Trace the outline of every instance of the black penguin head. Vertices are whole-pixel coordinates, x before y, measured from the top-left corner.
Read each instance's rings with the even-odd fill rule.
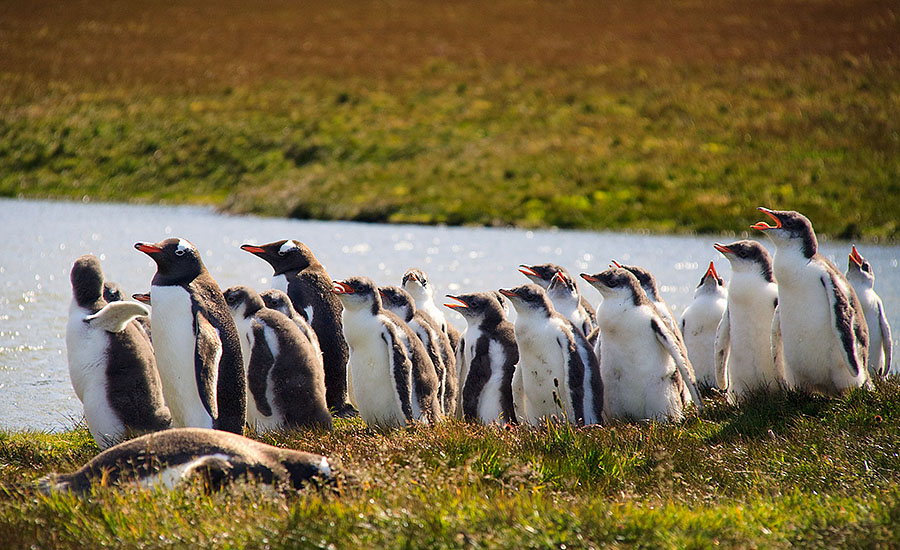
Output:
[[[519,271],[528,278],[531,282],[540,286],[545,289],[548,287],[554,275],[561,271],[566,271],[560,265],[550,263],[532,265],[522,264],[519,267]]]
[[[492,322],[497,323],[505,319],[506,311],[506,303],[502,294],[496,291],[491,291],[487,292],[481,292],[458,295],[447,295],[447,297],[459,303],[446,303],[445,306],[456,311],[468,319],[476,320],[480,319]]]
[[[428,299],[433,296],[434,290],[425,272],[418,268],[410,268],[404,274],[402,278],[402,287],[416,300]]]
[[[500,289],[499,292],[508,298],[520,315],[536,315],[549,316],[555,311],[544,289],[536,284],[529,283],[510,289]]]
[[[104,285],[104,277],[99,260],[94,255],[83,255],[74,262],[70,275],[70,279],[73,290],[73,298],[80,307],[89,307],[93,305],[105,305],[105,301],[102,296]]]
[[[315,257],[311,250],[304,244],[295,240],[282,240],[262,245],[242,244],[241,249],[251,253],[265,260],[273,267],[275,276],[291,271],[301,271],[310,267],[317,268],[322,268],[321,264]]]
[[[750,240],[741,240],[727,245],[715,243],[714,248],[724,255],[729,261],[735,273],[747,272],[758,273],[768,282],[775,282],[772,267],[772,259],[767,249],[757,242]]]
[[[769,216],[776,224],[771,226],[765,222],[754,223],[751,228],[763,231],[777,247],[799,248],[805,258],[812,258],[817,252],[817,239],[810,220],[803,215],[795,211],[777,211],[759,207],[758,209]]]
[[[382,301],[383,306],[394,313],[404,321],[409,322],[415,314],[416,310],[414,301],[411,295],[405,290],[396,286],[386,286],[378,288]]]
[[[266,307],[280,312],[289,317],[293,318],[296,312],[287,294],[281,290],[275,289],[269,289],[259,293]]]
[[[875,277],[871,266],[867,260],[861,256],[854,245],[849,256],[848,263],[848,269],[846,273],[847,279],[854,283],[862,284],[870,288],[874,286],[874,281]]]
[[[599,291],[605,300],[617,299],[630,299],[635,306],[650,303],[637,277],[630,271],[622,267],[613,267],[593,275],[582,273],[581,277]]]
[[[229,308],[233,317],[238,318],[246,318],[253,315],[266,306],[259,294],[252,288],[242,285],[236,285],[225,290],[224,295],[225,301]]]
[[[341,281],[335,281],[333,291],[337,295],[345,309],[353,311],[367,308],[371,311],[373,315],[378,313],[382,308],[382,301],[376,285],[370,278],[361,276],[354,276]]]
[[[561,300],[565,302],[579,301],[579,293],[575,281],[563,269],[554,274],[547,289],[548,297],[555,303],[556,300]]]
[[[122,301],[124,298],[124,294],[121,288],[117,283],[110,281],[105,281],[103,287],[103,295],[104,299],[108,302]]]
[[[170,238],[157,243],[151,243],[139,242],[134,245],[136,249],[150,256],[157,265],[157,276],[161,284],[176,284],[189,282],[205,271],[199,252],[193,244],[186,240],[177,238]]]
[[[636,277],[645,293],[652,301],[660,301],[660,297],[656,279],[650,271],[642,267],[629,265],[620,264],[613,259],[613,265],[626,270],[632,273]]]

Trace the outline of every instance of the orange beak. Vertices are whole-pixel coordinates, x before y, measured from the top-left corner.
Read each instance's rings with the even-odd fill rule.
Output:
[[[240,248],[248,252],[256,254],[260,254],[266,252],[263,248],[253,245],[247,244],[243,244]]]
[[[499,292],[505,296],[510,297],[517,297],[518,295],[514,292],[510,290],[504,289],[499,289]]]
[[[355,291],[348,284],[341,281],[334,281],[333,293],[338,294],[353,294]]]
[[[711,261],[709,265],[708,269],[706,273],[706,276],[711,276],[717,280],[719,279],[719,278],[714,266],[714,263]]]
[[[774,215],[771,210],[763,207],[759,207],[758,209],[768,215],[775,223],[774,227],[767,224],[767,223],[762,221],[755,224],[751,225],[751,228],[763,231],[773,229],[778,229],[782,227],[782,224],[779,218]]]
[[[523,264],[521,265],[520,265],[518,270],[522,273],[528,276],[539,277],[539,275],[528,266]]]
[[[853,246],[849,257],[856,264],[861,267],[864,260],[862,256],[858,252],[854,244]]]
[[[733,252],[731,249],[724,245],[722,245],[718,243],[714,243],[714,248],[718,251],[723,254],[732,254]]]
[[[162,249],[155,245],[156,244],[138,242],[133,246],[138,250],[147,254],[157,254],[162,252]]]
[[[454,309],[468,308],[469,306],[462,300],[455,296],[447,295],[448,298],[455,300],[460,303],[445,303],[444,305],[449,308]]]
[[[132,298],[139,302],[148,304],[151,302],[151,298],[149,293],[137,293],[132,295]]]
[[[589,282],[595,282],[599,280],[595,277],[591,275],[585,273],[581,273],[580,276],[585,280]]]
[[[622,265],[616,261],[614,260],[612,260],[612,265],[609,266],[611,267],[622,268]]]

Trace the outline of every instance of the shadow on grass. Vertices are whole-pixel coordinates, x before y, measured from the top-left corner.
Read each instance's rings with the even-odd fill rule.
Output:
[[[739,439],[754,439],[767,438],[773,435],[785,435],[800,417],[820,416],[830,405],[834,399],[821,395],[812,395],[796,390],[780,390],[771,392],[762,391],[748,395],[737,406],[723,404],[717,407],[711,407],[705,415],[710,420],[726,423],[717,434],[711,436],[707,441],[713,444],[730,442]]]

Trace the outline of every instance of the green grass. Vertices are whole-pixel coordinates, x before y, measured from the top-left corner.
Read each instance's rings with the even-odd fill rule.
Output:
[[[358,421],[338,421],[334,433],[288,432],[260,437],[268,443],[323,453],[340,461],[342,473],[336,489],[307,489],[296,494],[276,495],[251,485],[209,495],[192,486],[171,492],[99,489],[82,499],[68,495],[39,496],[13,488],[0,500],[0,539],[18,547],[66,548],[112,546],[128,548],[187,547],[197,544],[227,548],[372,548],[470,548],[624,547],[662,548],[761,547],[891,547],[900,539],[900,458],[896,449],[900,428],[900,383],[892,379],[871,392],[857,391],[835,399],[791,393],[758,397],[739,409],[714,399],[703,413],[678,424],[619,424],[595,428],[547,427],[542,429],[485,427],[455,422],[388,432],[369,431]],[[22,483],[52,471],[73,470],[97,452],[83,426],[60,434],[0,433],[0,483]]]

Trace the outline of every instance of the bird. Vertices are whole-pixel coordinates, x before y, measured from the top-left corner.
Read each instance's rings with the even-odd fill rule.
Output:
[[[597,338],[595,315],[595,311],[590,302],[581,295],[574,278],[561,266],[551,263],[529,265],[520,263],[519,272],[526,276],[531,282],[549,291],[549,289],[554,277],[558,275],[563,278],[550,296],[555,309],[569,319],[594,344]],[[565,296],[563,289],[568,290],[571,296]],[[571,295],[577,302],[573,307]]]
[[[869,336],[862,306],[855,292],[843,274],[826,258],[818,253],[818,243],[811,221],[797,211],[780,211],[759,207],[761,211],[774,221],[774,226],[762,221],[750,227],[761,231],[775,244],[776,250],[773,261],[773,271],[778,284],[778,306],[773,323],[773,341],[783,343],[786,379],[789,386],[811,392],[836,395],[854,387],[872,387],[867,368]]]
[[[429,315],[439,326],[442,331],[446,334],[455,353],[457,353],[459,346],[460,333],[452,324],[448,322],[443,312],[434,302],[434,288],[425,272],[418,268],[410,268],[403,275],[401,285],[414,299],[417,310],[421,310]]]
[[[712,261],[695,290],[693,302],[682,313],[681,330],[692,366],[701,389],[717,387],[715,360],[715,343],[717,330],[727,305],[728,292],[723,280],[718,274]]]
[[[626,269],[613,267],[596,274],[580,274],[583,278],[601,293],[603,299],[597,309],[596,317],[600,330],[600,369],[604,390],[604,411],[608,419],[668,421],[683,419],[685,407],[692,403],[692,396],[686,385],[683,373],[688,360],[685,351],[644,291],[635,275]]]
[[[204,265],[196,247],[184,238],[170,238],[157,243],[137,242],[135,248],[149,256],[158,266],[151,283],[152,310],[151,321],[154,348],[166,403],[171,410],[174,427],[195,427],[219,429],[239,434],[243,432],[246,409],[246,388],[240,342],[236,328],[219,287]]]
[[[347,383],[347,365],[349,353],[341,322],[341,302],[333,293],[333,282],[326,270],[306,244],[296,240],[280,240],[275,242],[260,245],[242,244],[241,249],[253,254],[269,263],[274,268],[273,287],[284,292],[289,296],[293,306],[307,321],[316,333],[323,356],[327,404],[336,417],[354,417],[356,413],[349,401]]]
[[[773,275],[771,255],[761,244],[752,240],[741,240],[726,245],[715,242],[714,247],[728,260],[732,268],[732,279],[730,283],[726,310],[718,327],[715,344],[716,374],[720,389],[727,390],[727,399],[734,404],[745,395],[778,390],[785,382],[784,367],[781,350],[777,345],[773,349],[772,336],[772,325],[778,301],[778,286]]]
[[[280,312],[293,321],[300,330],[307,338],[314,349],[317,356],[323,361],[322,354],[317,335],[304,317],[295,310],[289,298],[285,292],[275,289],[268,289],[259,293],[266,307]]]
[[[846,278],[855,291],[860,301],[867,323],[869,343],[868,369],[870,377],[884,377],[891,371],[892,345],[891,329],[884,310],[883,302],[874,289],[875,276],[872,267],[868,261],[861,256],[854,245],[849,256]]]
[[[349,366],[351,391],[360,415],[367,425],[380,428],[400,427],[418,421],[434,423],[441,419],[440,404],[438,398],[438,382],[433,365],[423,345],[409,326],[394,314],[384,308],[375,283],[368,277],[354,276],[334,283],[334,291],[343,304],[342,318],[346,337],[351,350]]]

